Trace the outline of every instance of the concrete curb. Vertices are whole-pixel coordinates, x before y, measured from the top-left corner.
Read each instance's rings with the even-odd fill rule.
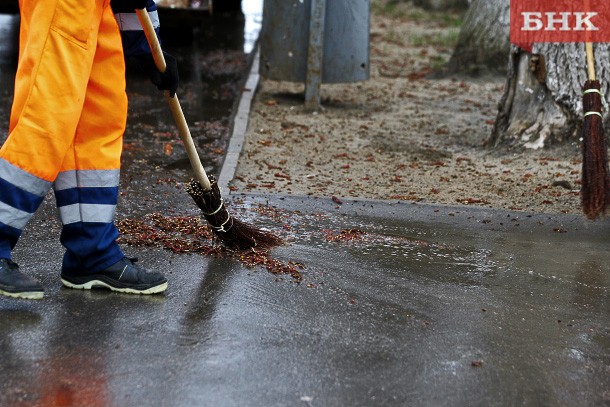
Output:
[[[237,112],[235,116],[233,130],[231,134],[226,156],[222,166],[218,180],[218,184],[224,195],[229,194],[228,186],[235,174],[239,159],[245,139],[251,105],[259,82],[259,63],[260,53],[258,48],[257,48],[247,80],[239,103]]]

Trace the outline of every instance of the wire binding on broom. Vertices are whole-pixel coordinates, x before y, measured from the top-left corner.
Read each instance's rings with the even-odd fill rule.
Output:
[[[224,204],[224,200],[225,199],[221,198],[220,203],[218,207],[215,211],[208,213],[203,212],[204,215],[210,216],[214,215],[220,211],[221,210],[222,210]]]
[[[601,90],[601,86],[600,84],[600,89],[595,88],[587,89],[584,90],[583,93],[585,95],[592,93],[594,93],[599,94],[601,98],[601,102],[603,106],[603,109],[607,111],[609,110],[609,105],[606,99],[604,94]],[[585,116],[589,114],[596,114],[601,116],[603,115],[599,112],[595,111],[585,112]]]
[[[593,112],[587,112],[584,114],[584,118],[585,117],[592,115],[596,115],[600,117],[603,117],[601,113],[600,112],[596,112],[592,111]]]
[[[207,175],[211,186],[210,190],[204,190],[198,181],[193,179],[188,182],[185,188],[188,193],[192,197],[210,226],[214,234],[229,248],[241,250],[250,249],[255,247],[261,249],[267,249],[282,244],[282,239],[269,232],[258,229],[243,222],[230,215],[221,196],[217,181],[213,175]]]
[[[233,222],[233,218],[227,213],[227,219],[218,226],[217,226],[210,224],[210,227],[220,232],[227,232],[230,230],[234,223]],[[202,211],[202,213],[205,217],[209,217],[214,215],[218,213],[223,209],[224,205],[224,199],[221,198],[220,201],[218,208],[215,211],[208,213]],[[231,224],[227,227],[229,228],[225,228],[225,225],[230,222],[231,220]]]

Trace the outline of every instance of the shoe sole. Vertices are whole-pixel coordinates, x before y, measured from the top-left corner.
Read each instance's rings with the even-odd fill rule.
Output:
[[[38,299],[42,299],[44,295],[44,292],[40,291],[15,292],[11,292],[3,290],[0,289],[0,295],[2,295],[14,298],[25,299],[35,300]]]
[[[142,290],[138,290],[130,288],[121,288],[112,286],[100,280],[92,280],[82,284],[76,284],[61,278],[61,281],[64,286],[75,289],[80,289],[89,290],[93,288],[107,288],[113,291],[117,292],[133,294],[142,294],[144,295],[160,293],[166,290],[168,286],[167,282]]]

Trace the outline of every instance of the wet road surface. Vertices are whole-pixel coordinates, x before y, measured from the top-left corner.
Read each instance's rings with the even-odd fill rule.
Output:
[[[58,240],[59,228],[51,195],[26,229],[14,255],[21,267],[41,280],[47,292],[43,301],[22,301],[0,297],[0,400],[1,406],[202,406],[343,406],[348,405],[495,406],[597,406],[610,404],[610,226],[607,222],[591,223],[582,218],[399,203],[277,196],[231,195],[228,205],[241,219],[275,231],[288,242],[270,252],[273,260],[302,264],[300,284],[290,274],[273,274],[260,267],[251,268],[238,256],[225,252],[206,255],[177,253],[158,246],[125,246],[126,254],[139,257],[144,266],[166,271],[170,285],[166,295],[141,297],[110,293],[104,290],[80,291],[62,288],[58,278],[62,253]],[[132,73],[129,91],[132,113],[127,133],[120,219],[146,219],[152,211],[167,219],[196,217],[199,212],[180,185],[188,175],[165,107],[145,78]],[[225,148],[231,114],[201,114],[205,84],[196,83],[182,91],[186,113],[195,128],[226,127],[215,135],[197,135],[201,149]],[[194,56],[189,45],[171,44],[180,59],[209,59],[210,51]],[[223,161],[220,153],[210,155],[206,168],[215,173]],[[3,86],[1,120],[7,121],[7,95]]]
[[[607,226],[591,224],[578,218],[534,216],[504,212],[379,202],[343,202],[310,198],[241,196],[230,205],[242,219],[276,231],[290,242],[272,251],[274,259],[301,262],[303,281],[298,285],[290,275],[274,275],[262,269],[248,269],[238,260],[226,255],[177,254],[155,247],[126,247],[128,254],[139,256],[147,266],[167,271],[170,287],[165,296],[136,297],[99,291],[83,292],[61,288],[57,276],[62,251],[44,219],[37,219],[16,253],[23,267],[41,279],[47,290],[44,301],[28,302],[0,298],[2,360],[0,405],[25,401],[50,406],[45,400],[63,398],[85,401],[73,405],[159,406],[234,405],[429,405],[464,406],[481,405],[598,406],[608,402],[610,354],[610,279]]]

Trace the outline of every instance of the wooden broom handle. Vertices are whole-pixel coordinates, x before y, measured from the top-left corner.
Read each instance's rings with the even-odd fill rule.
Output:
[[[586,42],[585,44],[587,61],[588,73],[589,80],[596,80],[595,63],[593,49],[593,44],[590,42]]]
[[[595,64],[593,48],[593,44],[591,41],[591,36],[588,30],[585,33],[585,44],[586,56],[588,72],[588,79],[592,81],[596,80]],[[584,0],[585,11],[590,11],[590,0]]]
[[[169,104],[170,109],[184,146],[196,178],[205,192],[211,190],[211,185],[206,173],[201,162],[180,104],[177,95],[170,97],[169,91],[165,91],[165,97]],[[146,9],[136,9],[136,13],[141,24],[150,47],[155,64],[157,68],[160,72],[165,72],[167,66],[165,60],[163,53],[152,22]]]

